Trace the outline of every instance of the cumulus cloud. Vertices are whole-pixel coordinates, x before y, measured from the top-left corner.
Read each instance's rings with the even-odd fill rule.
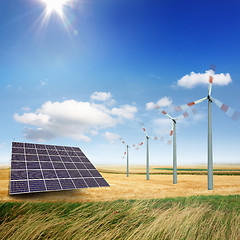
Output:
[[[121,118],[132,119],[134,118],[136,111],[137,113],[137,108],[133,106],[127,105],[123,105],[118,108],[114,108],[111,110],[111,114],[114,115],[115,115]]]
[[[168,97],[164,96],[166,97],[164,97],[160,99],[155,103],[154,102],[150,102],[146,104],[146,110],[159,109],[161,107],[170,107],[172,104],[172,100]]]
[[[108,105],[112,105],[115,104],[116,101],[112,98],[112,94],[109,92],[99,92],[95,91],[90,97],[92,101],[98,101],[103,102]]]
[[[97,92],[97,91],[93,93],[90,98],[93,100],[102,101],[106,101],[111,99],[112,97],[111,93],[109,92]]]
[[[55,134],[47,130],[41,128],[33,129],[29,128],[25,128],[23,132],[24,137],[27,139],[32,141],[43,142],[46,140],[50,140],[55,138],[56,136]]]
[[[88,135],[94,136],[98,134],[98,130],[112,127],[121,122],[123,118],[129,119],[133,119],[137,109],[128,105],[120,106],[120,108],[116,108],[110,109],[105,106],[104,105],[86,102],[80,102],[73,100],[68,100],[61,102],[55,102],[47,101],[38,109],[34,112],[26,112],[22,114],[16,113],[14,115],[15,121],[28,125],[34,126],[38,128],[37,130],[25,128],[24,133],[26,138],[33,140],[41,141],[56,137],[66,137],[78,140],[90,141],[90,137]]]
[[[231,77],[229,73],[223,74],[225,73],[216,74],[211,70],[209,70],[204,73],[199,73],[191,72],[188,76],[188,74],[184,76],[179,80],[177,82],[177,86],[188,88],[193,88],[197,86],[198,85],[208,85],[209,83],[209,77],[210,75],[214,76],[214,78],[213,83],[217,85],[222,86],[227,85],[232,82],[232,81]]]
[[[107,131],[102,135],[111,143],[114,143],[121,138],[120,137],[118,134],[115,134]]]

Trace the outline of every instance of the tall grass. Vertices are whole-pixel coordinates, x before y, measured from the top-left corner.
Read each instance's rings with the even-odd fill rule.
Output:
[[[71,205],[58,203],[54,204],[26,204],[11,205],[11,208],[7,208],[2,216],[0,228],[0,239],[12,239],[16,240],[21,239],[59,239],[63,240],[68,239],[134,239],[170,239],[240,239],[240,212],[233,209],[224,208],[220,203],[219,207],[211,205],[206,202],[200,203],[193,202],[186,204],[177,201],[169,202],[158,202],[157,200],[143,201],[133,201],[121,200],[121,201],[98,203],[88,203]]]

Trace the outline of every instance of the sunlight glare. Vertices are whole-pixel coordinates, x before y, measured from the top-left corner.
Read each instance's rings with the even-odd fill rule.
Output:
[[[49,16],[52,12],[56,12],[57,14],[62,15],[62,9],[63,5],[67,3],[68,0],[42,0],[46,5],[46,10],[48,15],[49,13]]]

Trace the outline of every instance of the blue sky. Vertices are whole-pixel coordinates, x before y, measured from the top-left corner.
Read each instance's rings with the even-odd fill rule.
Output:
[[[0,6],[0,71],[1,75],[0,88],[1,104],[0,163],[8,163],[10,159],[12,141],[31,142],[40,142],[48,144],[79,146],[95,164],[124,164],[122,157],[126,147],[117,138],[121,137],[130,144],[139,143],[145,139],[140,123],[144,123],[149,135],[160,137],[164,135],[164,142],[151,140],[150,145],[150,163],[156,165],[172,165],[172,147],[166,144],[168,137],[166,133],[171,130],[171,122],[160,111],[164,110],[176,117],[179,113],[173,112],[173,106],[187,103],[206,96],[208,85],[201,82],[212,63],[216,66],[216,75],[223,74],[213,86],[213,96],[240,112],[240,72],[239,68],[240,58],[240,5],[239,1],[154,1],[114,0],[70,1],[62,8],[64,19],[55,12],[44,16],[46,5],[43,0],[2,0]],[[198,113],[177,124],[178,164],[207,164],[207,101],[196,107]],[[213,105],[213,139],[214,163],[240,163],[240,151],[239,147],[240,125],[227,117],[223,112]],[[130,161],[134,164],[145,164],[145,144],[138,151],[130,148]],[[146,104],[150,102],[156,103],[161,98],[169,100],[159,109],[146,110]],[[188,76],[191,72],[200,73],[200,78]],[[185,75],[188,82],[181,85],[181,80]],[[197,84],[189,88],[189,84],[196,80]],[[226,77],[229,73],[231,81]]]

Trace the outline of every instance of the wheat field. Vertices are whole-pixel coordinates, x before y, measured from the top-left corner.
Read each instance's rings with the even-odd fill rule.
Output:
[[[122,166],[97,166],[97,170],[103,171],[102,175],[110,185],[110,187],[100,188],[93,188],[43,193],[39,193],[9,196],[9,183],[10,169],[0,169],[0,201],[6,201],[10,202],[15,201],[39,201],[43,202],[56,201],[75,202],[112,201],[120,199],[153,199],[171,197],[205,195],[223,195],[240,194],[240,176],[228,176],[214,175],[214,190],[209,191],[207,188],[207,175],[178,175],[178,183],[173,186],[172,179],[172,175],[166,175],[150,174],[150,180],[146,181],[146,175],[131,174],[127,179],[126,174],[121,174],[105,173],[108,171],[124,172],[125,168]],[[145,169],[143,166],[137,166],[130,169],[132,173],[144,173]],[[229,168],[233,166],[219,166],[223,168]],[[154,173],[156,171],[151,167],[150,172]]]

